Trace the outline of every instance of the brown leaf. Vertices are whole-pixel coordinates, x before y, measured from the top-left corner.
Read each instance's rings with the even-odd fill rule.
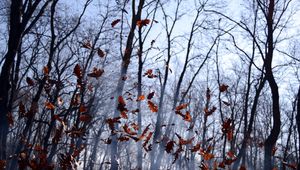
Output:
[[[200,143],[197,143],[191,150],[191,152],[198,152],[196,151],[200,150]]]
[[[87,112],[88,111],[87,107],[85,107],[82,103],[79,108],[79,112],[82,113]]]
[[[176,107],[175,110],[177,111],[187,108],[188,104],[186,103],[187,104],[182,104]]]
[[[122,20],[118,19],[115,19],[117,20],[114,20],[111,24],[112,27],[114,27]]]
[[[46,75],[50,74],[49,73],[49,68],[46,66],[44,66],[43,69],[43,73]]]
[[[140,28],[144,26],[146,26],[150,23],[150,19],[144,19],[142,20],[138,20],[137,22],[137,26]]]
[[[174,141],[170,141],[166,144],[165,149],[165,150],[167,153],[171,153],[173,149],[174,145],[176,142]]]
[[[76,78],[81,79],[82,77],[82,72],[81,68],[79,64],[76,64],[74,68],[73,73],[78,77]]]
[[[98,56],[102,58],[106,56],[105,55],[104,51],[99,48],[98,48],[97,52]]]
[[[104,70],[102,69],[98,69],[95,67],[94,67],[92,72],[87,74],[87,76],[91,77],[98,78],[104,73]]]
[[[213,107],[213,108],[209,110],[210,109],[206,108],[204,110],[206,118],[207,117],[211,115],[215,112],[217,108],[214,106]]]
[[[90,122],[92,120],[92,116],[89,114],[82,114],[81,116],[80,114],[79,120],[83,122]]]
[[[121,110],[120,115],[123,119],[128,119],[128,117],[126,113],[126,111],[122,111]]]
[[[221,84],[219,88],[220,92],[224,92],[227,91],[227,90],[229,86],[225,84]]]
[[[50,110],[54,110],[55,108],[55,106],[50,102],[46,101],[45,104],[46,109]]]
[[[152,112],[158,112],[158,106],[156,106],[153,102],[149,101],[148,102],[148,106]]]
[[[189,111],[187,111],[185,117],[184,115],[184,120],[188,122],[192,122],[192,118]]]
[[[151,100],[153,97],[155,93],[154,90],[153,92],[149,93],[147,97],[148,100]]]
[[[35,83],[34,82],[30,77],[26,77],[26,81],[29,86],[34,86]]]

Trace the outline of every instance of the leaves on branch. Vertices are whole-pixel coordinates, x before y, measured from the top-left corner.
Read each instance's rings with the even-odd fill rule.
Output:
[[[50,103],[52,102],[46,101],[45,104],[46,109],[50,110],[54,110],[55,108],[54,104]]]
[[[105,54],[103,50],[99,48],[98,47],[97,52],[98,56],[102,58],[105,57]]]
[[[103,69],[99,69],[95,67],[94,67],[92,72],[87,74],[87,76],[91,77],[98,78],[101,76],[103,76],[101,75],[105,72],[104,71]]]
[[[148,106],[152,112],[158,112],[158,106],[156,106],[153,102],[149,100],[148,102]]]
[[[35,84],[33,80],[29,77],[26,77],[26,81],[29,86],[34,86]]]
[[[79,64],[76,64],[74,68],[73,72],[79,80],[80,79],[82,78],[82,72],[81,68]]]
[[[227,90],[229,86],[225,84],[221,84],[219,88],[220,92],[224,92],[227,91]]]
[[[143,28],[141,27],[146,26],[149,24],[150,24],[150,19],[144,19],[142,20],[138,20],[137,23],[136,23],[139,28]]]
[[[117,20],[114,20],[111,24],[112,27],[114,27],[122,20],[118,19],[115,19]]]
[[[151,100],[154,96],[155,92],[154,91],[150,93],[149,93],[147,97],[148,100]]]

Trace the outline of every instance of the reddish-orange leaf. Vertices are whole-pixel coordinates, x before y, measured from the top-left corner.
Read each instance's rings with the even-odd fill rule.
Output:
[[[177,111],[187,108],[188,104],[186,103],[187,104],[182,104],[176,107],[175,110]]]
[[[113,27],[115,27],[115,25],[116,25],[122,20],[118,19],[117,19],[115,20],[111,23],[112,28]]]
[[[128,117],[125,111],[121,111],[120,116],[124,119],[128,119]]]
[[[146,142],[148,143],[151,138],[153,134],[153,132],[149,132],[149,133],[146,138],[145,141]]]
[[[27,76],[26,81],[29,86],[34,86],[35,83],[34,82],[29,76],[28,78]]]
[[[104,73],[104,70],[102,69],[98,69],[95,67],[94,67],[92,72],[87,74],[87,76],[91,77],[98,78]]]
[[[124,130],[127,134],[132,135],[136,135],[137,133],[133,131],[129,128],[127,124],[126,123],[123,127]]]
[[[124,105],[125,107],[126,104],[122,96],[119,96],[118,99],[119,104]]]
[[[85,107],[82,103],[79,108],[79,112],[82,113],[87,112],[88,111],[87,107]]]
[[[174,145],[176,142],[174,141],[170,141],[166,144],[165,149],[167,153],[171,153],[173,149]]]
[[[145,97],[146,96],[142,95],[138,97],[137,101],[141,101],[145,99]]]
[[[82,114],[81,116],[80,114],[79,120],[83,122],[90,122],[92,120],[92,116],[88,114]]]
[[[151,111],[154,112],[158,112],[158,106],[156,106],[153,102],[149,101],[148,100],[148,105]]]
[[[179,145],[184,145],[191,144],[194,139],[194,137],[191,138],[186,140],[182,138],[179,134],[175,133],[176,135],[179,139]]]
[[[99,48],[98,48],[97,52],[98,56],[102,58],[106,56],[105,55],[104,51]]]
[[[197,143],[191,150],[191,152],[198,152],[196,151],[200,150],[200,143]]]
[[[233,130],[229,130],[231,131],[227,132],[227,137],[228,141],[232,141],[233,137]]]
[[[76,64],[74,68],[73,73],[78,77],[76,78],[81,79],[82,77],[82,72],[81,68],[79,64]]]
[[[229,86],[225,84],[222,84],[222,86],[221,84],[219,88],[220,92],[224,92],[227,91],[227,90]]]
[[[214,154],[209,153],[205,153],[204,155],[203,153],[203,159],[206,160],[210,160],[214,158]]]
[[[137,26],[141,28],[141,27],[146,26],[150,23],[150,20],[149,19],[146,19],[142,20],[138,20],[137,22]]]
[[[213,115],[211,114],[215,112],[217,108],[214,106],[213,107],[213,108],[209,110],[210,109],[206,108],[204,109],[205,115],[205,116],[209,117],[207,116]]]
[[[154,90],[153,92],[149,93],[147,97],[148,100],[151,100],[153,97],[155,93]]]
[[[190,122],[192,122],[192,118],[189,111],[187,111],[185,117],[184,115],[184,120]]]
[[[43,69],[43,73],[46,75],[50,74],[49,73],[49,68],[46,66],[44,66]]]
[[[46,101],[45,104],[46,109],[53,110],[55,109],[55,106],[50,102]]]

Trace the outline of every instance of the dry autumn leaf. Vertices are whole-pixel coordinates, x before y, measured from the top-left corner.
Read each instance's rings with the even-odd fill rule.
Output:
[[[51,102],[47,101],[46,100],[45,105],[46,109],[50,110],[54,110],[55,108],[55,107]]]
[[[137,26],[140,28],[144,26],[146,26],[150,23],[150,19],[144,19],[142,20],[138,20],[137,22]]]
[[[114,20],[111,24],[112,27],[114,27],[122,20],[118,19],[115,19],[117,20]]]
[[[158,112],[158,106],[156,106],[153,102],[149,101],[148,102],[148,106],[152,112]]]
[[[154,96],[155,92],[154,91],[150,93],[149,93],[147,97],[148,100],[151,100]]]
[[[225,84],[221,84],[219,88],[220,92],[224,92],[227,91],[227,90],[229,86]]]
[[[137,101],[141,101],[145,99],[145,97],[146,96],[142,95],[138,97]]]
[[[34,82],[30,77],[26,77],[26,81],[29,86],[34,86],[35,83]]]
[[[170,141],[166,144],[165,149],[165,150],[167,153],[171,153],[176,142],[174,141]]]
[[[186,103],[187,104],[182,104],[176,107],[175,110],[177,111],[187,108],[188,104]]]
[[[105,55],[104,51],[99,48],[98,47],[97,52],[98,56],[102,58],[106,56]]]
[[[189,111],[187,111],[184,117],[184,120],[188,122],[192,122],[192,118]]]
[[[87,107],[85,107],[82,103],[79,108],[79,112],[82,113],[87,112],[88,111]]]
[[[92,120],[92,116],[88,114],[82,114],[81,116],[80,114],[79,120],[83,122],[90,122]]]
[[[76,78],[81,79],[82,77],[82,72],[81,68],[79,64],[76,64],[74,68],[73,73],[78,77]]]
[[[49,73],[49,69],[46,65],[45,67],[44,65],[43,70],[44,75],[48,75]]]
[[[92,72],[87,74],[87,76],[91,77],[98,78],[104,73],[104,70],[102,69],[98,69],[95,67],[94,67]]]

